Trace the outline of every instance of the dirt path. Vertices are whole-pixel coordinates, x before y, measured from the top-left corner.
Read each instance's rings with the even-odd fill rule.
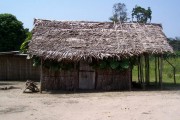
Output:
[[[0,90],[0,120],[180,120],[180,90],[170,91],[160,91],[128,92],[112,92],[90,93],[62,94],[43,93],[43,94],[36,93],[34,94],[24,94],[22,89],[11,89],[9,90]],[[16,86],[23,88],[24,83],[12,83]]]

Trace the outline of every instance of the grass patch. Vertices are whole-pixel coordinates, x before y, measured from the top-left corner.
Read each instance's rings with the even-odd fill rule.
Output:
[[[163,62],[163,83],[172,83],[174,82],[173,73],[173,69],[164,59]],[[169,62],[173,64],[176,68],[176,82],[180,84],[180,58],[172,58],[168,59]],[[150,61],[150,82],[154,82],[155,80],[155,65],[154,58],[151,58]],[[134,66],[132,73],[133,73],[133,81],[138,81],[138,71],[137,66]]]

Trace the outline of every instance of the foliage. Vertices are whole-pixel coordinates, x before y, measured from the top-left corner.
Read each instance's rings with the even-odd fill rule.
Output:
[[[112,58],[105,59],[101,60],[95,60],[95,59],[90,63],[88,64],[91,66],[95,69],[109,69],[122,71],[127,69],[129,68],[133,68],[133,67],[136,62],[136,60],[134,56],[133,58],[129,59],[124,59],[119,61]],[[47,60],[43,61],[43,67],[44,67],[50,70],[54,71],[65,70],[69,70],[73,69],[75,65],[74,64],[71,60],[71,62],[65,61],[59,62],[52,60]],[[41,61],[39,57],[33,57],[33,66],[39,66],[41,65]],[[78,69],[78,66],[77,67]]]
[[[44,61],[43,62],[43,67],[44,67],[52,71],[57,71],[66,70],[70,70],[74,68],[74,63],[72,62],[64,62],[66,61],[59,62],[52,60],[46,60]],[[39,57],[33,57],[33,66],[36,67],[41,65],[41,61]]]
[[[20,46],[25,39],[26,37],[26,33],[28,30],[29,29],[24,29],[23,24],[22,22],[18,21],[16,17],[14,15],[8,14],[0,14],[0,52],[5,51],[12,51],[19,50]]]
[[[41,65],[41,61],[39,57],[34,57],[32,58],[33,60],[33,67],[40,66]]]
[[[163,54],[163,58],[166,59],[176,58],[180,57],[180,51],[174,51],[174,53],[169,53]]]
[[[113,60],[111,62],[110,60],[110,65],[111,69],[118,69],[120,66],[121,62],[120,62]],[[128,63],[128,65],[129,65],[129,64]]]
[[[176,38],[168,38],[169,45],[170,44],[173,48],[173,50],[178,51],[180,51],[180,38],[178,37],[174,37]]]
[[[132,13],[132,22],[135,17],[136,19],[136,21],[140,23],[147,23],[148,19],[149,19],[151,23],[152,15],[151,17],[152,12],[150,7],[148,7],[147,11],[146,9],[139,6],[135,6],[135,8],[133,8]]]
[[[127,19],[127,12],[126,5],[123,3],[117,3],[113,5],[113,16],[109,18],[111,21],[116,22],[123,22],[127,21],[128,17]]]
[[[97,61],[98,60],[93,60],[89,65],[93,67],[95,69],[108,69],[117,70],[121,71],[129,68],[131,64],[130,63],[129,59],[125,59],[120,61],[110,58],[109,59],[105,59]]]
[[[27,34],[27,38],[25,40],[21,45],[20,48],[20,52],[25,53],[27,53],[28,45],[30,41],[32,38],[32,33],[30,32],[25,33]]]
[[[168,54],[168,53],[164,55],[164,58],[168,58],[168,59],[172,58],[176,58],[180,57],[180,37],[176,37],[174,38],[168,38],[168,40],[169,44],[173,47],[174,53],[175,54]]]

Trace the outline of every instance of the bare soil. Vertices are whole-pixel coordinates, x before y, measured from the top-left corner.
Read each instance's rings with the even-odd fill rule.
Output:
[[[15,89],[0,90],[0,120],[180,120],[180,89],[173,90],[159,91],[142,91],[120,92],[97,92],[89,93],[91,92],[77,93],[61,92],[59,91],[38,93],[22,93],[25,86],[25,82],[0,82],[0,87],[14,86]]]

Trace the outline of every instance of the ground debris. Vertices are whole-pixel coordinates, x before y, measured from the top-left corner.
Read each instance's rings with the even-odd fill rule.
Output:
[[[4,87],[0,87],[0,90],[4,90],[15,89],[21,89],[18,87],[10,86],[6,87],[8,86]]]
[[[39,92],[39,90],[37,86],[37,83],[33,82],[35,81],[27,80],[26,82],[26,86],[24,91],[22,92],[26,93],[27,91],[25,90],[30,90],[27,92],[33,92],[31,93],[35,92]]]

